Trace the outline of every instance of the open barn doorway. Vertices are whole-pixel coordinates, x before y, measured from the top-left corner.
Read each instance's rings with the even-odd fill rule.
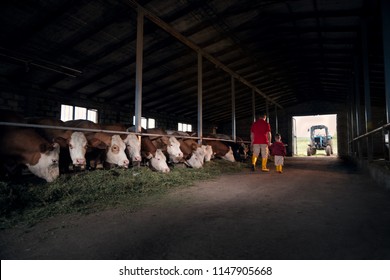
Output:
[[[337,114],[330,114],[328,115],[298,116],[294,116],[292,119],[292,134],[293,143],[292,148],[293,156],[309,156],[314,157],[337,156]]]

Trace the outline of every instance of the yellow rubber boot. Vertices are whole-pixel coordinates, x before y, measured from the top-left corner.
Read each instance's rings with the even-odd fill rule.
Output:
[[[282,169],[282,165],[279,165],[279,173],[283,173]]]
[[[252,165],[251,170],[254,171],[255,171],[256,161],[257,163],[257,157],[256,156],[252,156]]]
[[[269,172],[269,168],[268,170],[266,165],[267,163],[267,158],[262,158],[262,171],[265,172]]]
[[[279,165],[276,165],[276,172],[279,172]]]

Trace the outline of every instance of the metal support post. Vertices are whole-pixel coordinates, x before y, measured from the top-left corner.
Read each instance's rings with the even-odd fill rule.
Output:
[[[144,19],[144,13],[142,9],[138,7],[137,12],[138,12],[137,19],[137,31],[136,54],[136,69],[135,92],[135,131],[139,133],[141,130],[142,106],[142,87],[143,51],[143,41]]]
[[[384,57],[384,65],[385,83],[386,105],[386,113],[387,123],[390,123],[390,33],[390,16],[389,18],[390,10],[390,2],[387,0],[381,0],[382,22],[383,43]]]
[[[360,72],[358,59],[359,58],[355,57],[354,65],[355,71],[355,99],[355,115],[356,129],[356,133],[355,137],[359,136],[361,135],[360,114],[360,81],[359,83],[360,76]],[[360,142],[358,139],[355,145],[357,151],[356,153],[356,157],[361,158],[362,154]]]
[[[365,132],[367,133],[372,130],[372,119],[371,104],[370,87],[369,72],[368,49],[368,24],[367,19],[364,19],[362,23],[362,47],[363,69],[364,86],[365,106]],[[372,138],[367,138],[367,156],[369,161],[372,160],[373,153]]]
[[[203,96],[203,86],[202,82],[203,74],[202,60],[202,56],[200,52],[198,52],[198,136],[199,138],[198,143],[200,144],[202,143],[203,131],[203,108],[202,104]]]
[[[255,108],[256,108],[255,104],[256,106],[255,101],[255,92],[253,88],[252,91],[252,106],[253,122],[257,121],[256,120],[256,113]]]
[[[277,108],[275,105],[275,133],[278,133],[279,132],[278,127],[278,117],[277,112]]]
[[[235,107],[235,79],[232,75],[231,77],[231,89],[232,107],[232,139],[235,143],[236,141],[236,124]]]

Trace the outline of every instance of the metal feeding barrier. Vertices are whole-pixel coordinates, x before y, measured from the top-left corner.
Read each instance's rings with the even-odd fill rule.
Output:
[[[17,127],[38,128],[54,129],[63,130],[69,130],[83,132],[102,132],[112,134],[133,134],[139,136],[151,136],[156,137],[169,136],[173,136],[177,138],[181,138],[201,140],[217,140],[236,143],[235,141],[222,138],[199,137],[193,136],[178,135],[162,134],[147,133],[126,131],[118,131],[101,129],[85,128],[62,126],[41,125],[37,124],[20,123],[10,122],[0,122],[0,126],[13,126]],[[245,143],[248,141],[239,141]]]
[[[351,155],[359,159],[366,159],[370,161],[375,160],[384,160],[388,164],[390,164],[390,148],[389,144],[390,132],[390,122],[384,125],[366,133],[352,139],[349,143],[350,145]]]

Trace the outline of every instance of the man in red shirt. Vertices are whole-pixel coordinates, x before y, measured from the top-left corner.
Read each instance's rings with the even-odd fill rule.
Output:
[[[251,129],[251,145],[253,154],[252,157],[252,171],[256,171],[255,170],[257,159],[261,151],[262,161],[262,171],[266,172],[270,171],[267,169],[268,149],[269,144],[270,146],[271,135],[271,131],[270,124],[266,120],[266,114],[264,113],[259,116],[257,121],[252,124]]]

